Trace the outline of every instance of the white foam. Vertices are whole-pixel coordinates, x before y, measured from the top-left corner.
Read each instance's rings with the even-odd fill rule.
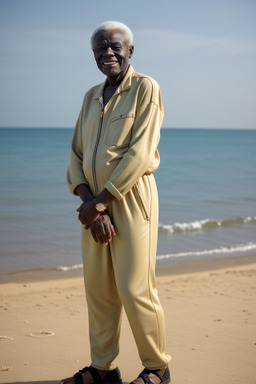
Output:
[[[201,231],[205,229],[210,229],[222,227],[229,227],[251,223],[256,223],[256,216],[252,217],[241,218],[225,219],[209,219],[209,218],[202,220],[198,220],[186,223],[179,223],[179,222],[172,224],[159,224],[159,228],[160,232],[169,233],[169,234],[189,232],[197,231]]]
[[[83,268],[83,264],[74,264],[76,265],[66,266],[61,266],[57,267],[57,270],[65,272],[68,271],[72,270],[81,269]]]
[[[246,244],[239,245],[233,246],[224,246],[219,248],[206,250],[199,251],[183,252],[174,254],[170,254],[162,255],[157,256],[157,260],[161,260],[171,258],[199,256],[204,256],[209,255],[229,253],[242,252],[246,252],[256,250],[256,243],[248,243]]]

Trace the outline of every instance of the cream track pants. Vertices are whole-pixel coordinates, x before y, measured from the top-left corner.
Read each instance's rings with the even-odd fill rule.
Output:
[[[119,341],[122,305],[126,312],[135,340],[142,363],[147,369],[158,369],[166,367],[171,357],[165,354],[165,324],[163,312],[158,296],[155,279],[155,265],[158,229],[158,198],[154,175],[144,175],[132,189],[122,200],[112,202],[108,208],[117,234],[108,246],[103,245],[94,241],[89,230],[82,229],[82,252],[84,267],[84,276],[89,318],[89,328],[92,364],[96,369],[111,370],[117,366],[116,359],[119,352]]]

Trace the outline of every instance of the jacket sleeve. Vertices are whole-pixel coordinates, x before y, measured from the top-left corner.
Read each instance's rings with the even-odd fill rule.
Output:
[[[160,90],[157,83],[148,79],[145,79],[142,89],[139,94],[132,134],[130,146],[126,153],[120,161],[105,185],[106,189],[120,201],[126,193],[127,193],[141,176],[146,173],[150,173],[157,169],[159,162],[159,155],[157,150],[157,146],[160,138],[160,130],[164,114],[163,109]]]
[[[84,175],[83,169],[82,164],[83,166],[82,133],[82,122],[83,108],[82,106],[76,125],[71,144],[71,147],[69,163],[67,171],[67,182],[69,189],[72,194],[75,194],[75,190],[78,185],[83,184],[88,184]]]

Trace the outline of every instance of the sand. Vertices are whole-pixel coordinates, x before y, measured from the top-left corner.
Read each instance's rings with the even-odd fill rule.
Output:
[[[235,383],[256,384],[256,256],[242,257],[192,263],[157,271],[158,290],[166,316],[167,334],[167,352],[172,355],[170,367],[173,384],[231,384]],[[45,272],[37,276],[30,274],[10,275],[0,282],[0,383],[11,383],[46,384],[57,383],[61,378],[70,376],[79,369],[90,363],[87,314],[82,275],[81,271],[74,274],[53,274],[45,278]],[[122,373],[123,381],[127,383],[136,377],[142,368],[128,322],[124,314],[120,346],[119,367]]]

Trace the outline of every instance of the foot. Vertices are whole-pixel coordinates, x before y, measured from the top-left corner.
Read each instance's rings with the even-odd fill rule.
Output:
[[[83,384],[93,384],[95,381],[89,370],[85,370],[82,374],[81,372]],[[73,375],[72,377],[61,380],[59,384],[75,384],[75,379]],[[97,370],[99,374],[102,381],[103,381],[109,372],[110,371],[98,370]]]
[[[163,369],[157,370],[152,370],[144,369],[137,378],[130,383],[131,384],[166,384],[170,382],[171,381],[170,376],[169,368],[168,367]]]

